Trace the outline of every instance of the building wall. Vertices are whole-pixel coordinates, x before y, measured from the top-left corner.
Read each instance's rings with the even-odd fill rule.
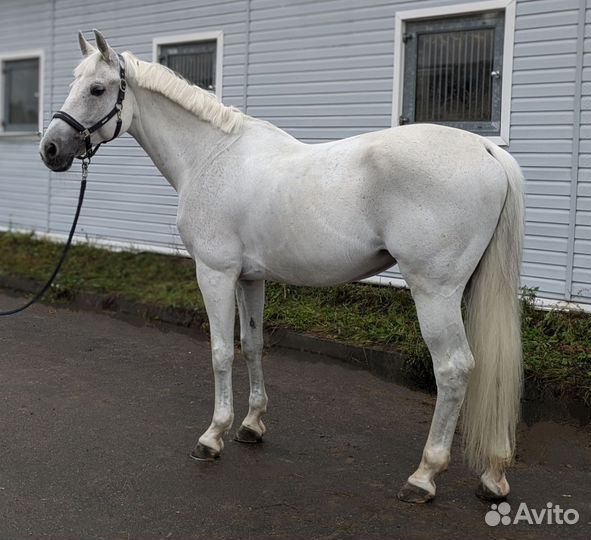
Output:
[[[130,50],[143,59],[152,61],[152,39],[157,36],[224,30],[224,77],[223,82],[224,102],[241,107],[244,84],[244,50],[246,26],[246,1],[178,0],[164,2],[160,0],[103,0],[93,3],[81,3],[77,0],[56,0],[55,49],[53,110],[59,109],[67,95],[74,67],[81,61],[75,32],[80,28],[90,36],[92,28],[99,28],[108,38],[111,45],[118,51]],[[80,233],[118,241],[152,245],[160,247],[182,246],[175,224],[177,201],[176,193],[161,176],[145,153],[128,134],[104,147],[93,160],[85,205],[80,222]],[[67,233],[76,201],[79,171],[76,165],[70,173],[51,173],[50,216],[50,231]]]
[[[397,10],[463,3],[446,0],[367,0],[362,3],[351,0],[131,0],[81,4],[76,0],[0,0],[0,51],[39,48],[45,49],[45,126],[66,97],[73,69],[80,60],[75,31],[99,27],[117,50],[129,50],[150,61],[154,36],[224,30],[223,101],[270,121],[306,142],[320,142],[390,127],[392,110],[394,17]],[[510,152],[519,160],[527,179],[527,224],[523,271],[523,283],[540,289],[541,296],[591,302],[590,144],[590,43],[589,0],[548,0],[518,0],[515,37]],[[87,197],[79,227],[80,235],[165,248],[182,247],[175,227],[176,195],[135,142],[127,135],[102,148],[93,161]],[[77,195],[79,172],[49,173],[37,159],[37,141],[10,141],[0,137],[0,225],[65,234],[71,222]],[[394,268],[385,278],[398,276]],[[579,22],[586,9],[586,21]]]
[[[48,231],[48,209],[49,179],[48,171],[39,159],[38,148],[39,137],[12,137],[8,138],[0,136],[0,226]],[[52,28],[52,7],[49,1],[21,0],[0,0],[0,57],[22,51],[43,50],[46,67],[51,56]],[[49,111],[51,102],[50,93],[51,79],[50,72],[45,68],[44,89],[44,110]],[[47,113],[43,124],[47,125]]]
[[[516,28],[510,151],[522,166],[527,180],[527,220],[523,272],[524,282],[538,287],[545,295],[569,297],[568,285],[571,278],[572,266],[573,223],[576,216],[571,209],[571,185],[577,182],[577,165],[573,161],[573,150],[578,144],[574,131],[578,127],[580,119],[580,99],[577,95],[577,73],[581,70],[577,49],[579,42],[579,19],[582,15],[581,0],[537,0],[517,3]]]
[[[580,134],[579,146],[580,154],[574,162],[578,162],[578,174],[576,190],[576,206],[573,233],[574,238],[573,247],[573,268],[570,289],[573,299],[588,302],[591,297],[591,0],[586,0],[585,24],[582,30],[584,37],[583,48],[583,60],[581,74],[581,121],[579,126]]]

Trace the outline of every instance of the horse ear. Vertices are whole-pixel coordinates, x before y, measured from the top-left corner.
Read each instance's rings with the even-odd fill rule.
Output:
[[[97,51],[97,49],[91,44],[86,40],[82,32],[80,30],[78,33],[78,38],[81,51],[83,56],[88,56],[93,53]]]
[[[104,60],[108,62],[115,56],[115,52],[108,44],[102,33],[95,29],[94,30],[95,38],[100,52]]]

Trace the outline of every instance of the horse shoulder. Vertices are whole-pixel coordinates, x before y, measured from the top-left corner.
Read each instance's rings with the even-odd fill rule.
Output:
[[[202,181],[194,181],[194,185],[188,186],[179,193],[179,200],[177,212],[176,223],[179,234],[184,244],[191,255],[214,268],[225,266],[227,261],[238,261],[240,253],[240,242],[235,232],[236,226],[236,214],[230,206],[232,199],[223,193],[228,189],[220,179]]]

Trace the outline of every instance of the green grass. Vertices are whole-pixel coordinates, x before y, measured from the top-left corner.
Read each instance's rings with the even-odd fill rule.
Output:
[[[405,354],[409,373],[425,385],[433,387],[433,378],[429,354],[421,337],[413,301],[407,290],[358,284],[318,289],[268,283],[266,297],[265,322],[267,327],[286,327],[299,331],[313,333],[349,344],[394,347]],[[87,245],[74,245],[50,297],[53,301],[72,297],[81,290],[108,294],[114,297],[204,312],[203,301],[196,285],[194,264],[190,259],[142,252],[110,252]],[[591,397],[591,316],[579,313],[535,310],[533,306],[536,291],[526,290],[523,301],[523,335],[526,376],[558,394],[574,394],[588,401]],[[0,276],[14,276],[43,281],[49,276],[61,253],[62,245],[36,239],[30,235],[0,234]]]

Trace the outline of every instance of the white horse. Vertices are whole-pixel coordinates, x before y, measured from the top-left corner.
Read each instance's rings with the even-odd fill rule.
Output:
[[[131,133],[179,195],[177,226],[184,243],[197,265],[197,279],[209,316],[215,388],[215,406],[211,426],[202,434],[192,456],[203,461],[219,457],[233,421],[232,366],[234,355],[235,296],[239,308],[241,345],[250,376],[249,412],[235,435],[238,442],[260,442],[266,430],[261,418],[268,408],[262,370],[264,283],[266,279],[298,285],[325,286],[352,281],[376,274],[397,262],[414,298],[423,337],[431,353],[438,391],[433,420],[419,466],[398,494],[401,501],[424,502],[435,496],[435,476],[448,468],[452,439],[463,403],[463,440],[470,465],[482,474],[478,494],[492,499],[505,497],[510,492],[504,470],[513,457],[521,386],[521,353],[518,290],[524,215],[521,171],[512,156],[488,140],[466,131],[434,125],[409,125],[322,144],[306,145],[273,125],[221,104],[212,94],[191,85],[166,68],[123,53],[128,85],[121,114],[122,131]],[[113,108],[120,85],[119,57],[96,30],[96,48],[79,35],[83,56],[63,110],[85,126],[94,124]],[[39,146],[44,163],[53,170],[66,170],[85,147],[77,131],[61,119],[53,119]],[[94,144],[113,138],[116,126],[114,117],[91,136]],[[465,330],[460,306],[465,295],[468,322]]]

